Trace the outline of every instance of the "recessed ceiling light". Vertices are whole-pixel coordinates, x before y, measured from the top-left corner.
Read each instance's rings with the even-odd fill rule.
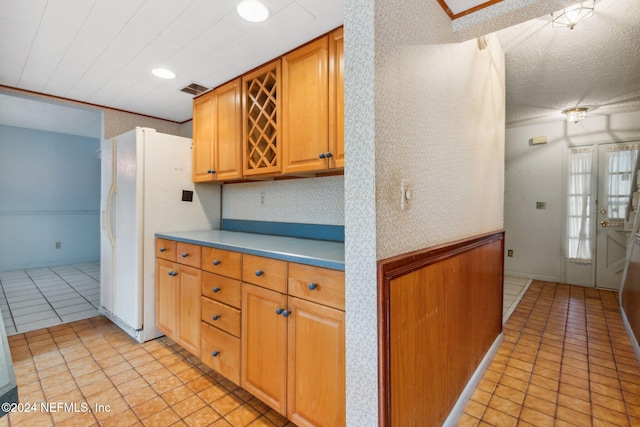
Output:
[[[152,73],[156,76],[160,78],[167,79],[172,79],[176,77],[175,73],[169,70],[161,68],[157,68],[152,70]]]
[[[262,22],[266,20],[269,16],[269,12],[265,5],[258,1],[254,0],[246,0],[237,5],[237,13],[244,19],[251,22]]]

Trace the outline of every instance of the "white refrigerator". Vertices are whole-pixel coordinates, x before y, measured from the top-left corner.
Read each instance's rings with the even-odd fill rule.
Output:
[[[219,228],[220,218],[220,186],[213,184],[193,184],[192,179],[192,139],[158,133],[151,128],[138,128],[109,140],[103,140],[101,148],[101,285],[100,312],[141,343],[163,335],[156,329],[155,308],[155,233]]]

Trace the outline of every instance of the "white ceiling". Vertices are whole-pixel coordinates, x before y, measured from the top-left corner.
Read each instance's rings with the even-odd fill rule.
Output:
[[[271,19],[258,25],[241,19],[234,10],[239,0],[0,0],[0,84],[181,122],[191,118],[192,97],[178,90],[193,82],[212,87],[231,79],[342,24],[343,14],[343,0],[263,0],[271,13]],[[177,74],[176,79],[167,81],[153,76],[151,70],[158,67],[169,68]]]
[[[0,85],[8,86],[181,122],[191,119],[192,97],[178,90],[192,82],[214,87],[342,24],[344,0],[263,0],[273,15],[266,23],[254,24],[243,21],[234,13],[238,0],[0,0]],[[560,119],[560,110],[577,104],[590,106],[594,114],[640,109],[640,0],[597,0],[595,16],[572,29],[551,28],[549,15],[497,32],[505,51],[507,64],[507,121],[509,125]],[[28,99],[0,95],[0,103],[14,102],[0,109],[0,124],[11,124],[10,119],[25,122],[28,110],[38,112],[33,118],[44,128],[48,116],[56,126],[73,126],[73,114],[69,111],[47,114],[26,105]],[[172,69],[178,75],[175,80],[161,80],[151,74],[151,69],[160,66]],[[451,10],[462,10],[483,3],[477,0],[445,0]]]

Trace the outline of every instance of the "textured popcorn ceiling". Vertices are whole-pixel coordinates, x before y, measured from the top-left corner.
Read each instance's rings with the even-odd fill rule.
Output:
[[[561,110],[579,105],[589,107],[589,114],[603,115],[640,109],[640,0],[600,0],[596,2],[594,16],[577,25],[573,30],[552,27],[550,14],[497,32],[498,37],[506,55],[506,121],[508,127],[562,119]]]

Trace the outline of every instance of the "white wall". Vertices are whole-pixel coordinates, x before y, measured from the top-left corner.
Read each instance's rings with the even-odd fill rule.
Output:
[[[640,140],[640,111],[607,115],[590,114],[586,119],[576,124],[566,122],[559,116],[557,121],[507,128],[506,133],[505,164],[505,198],[504,202],[505,228],[505,249],[513,249],[514,257],[505,257],[505,273],[519,276],[546,280],[575,282],[572,278],[573,273],[566,274],[565,269],[563,238],[564,229],[563,223],[565,180],[564,164],[568,147],[575,146]],[[530,146],[530,138],[545,135],[548,141],[545,145]],[[536,201],[546,201],[546,210],[536,209]]]
[[[259,221],[286,222],[312,224],[344,225],[344,176],[330,176],[324,177],[231,184],[222,186],[222,217],[226,219],[233,219]]]
[[[404,46],[391,50],[377,71],[377,108],[378,112],[376,154],[378,160],[376,169],[378,260],[458,239],[502,229],[504,136],[504,55],[496,37],[488,36],[489,46],[480,51],[475,40],[459,44]],[[401,211],[401,179],[412,188],[413,197]]]

